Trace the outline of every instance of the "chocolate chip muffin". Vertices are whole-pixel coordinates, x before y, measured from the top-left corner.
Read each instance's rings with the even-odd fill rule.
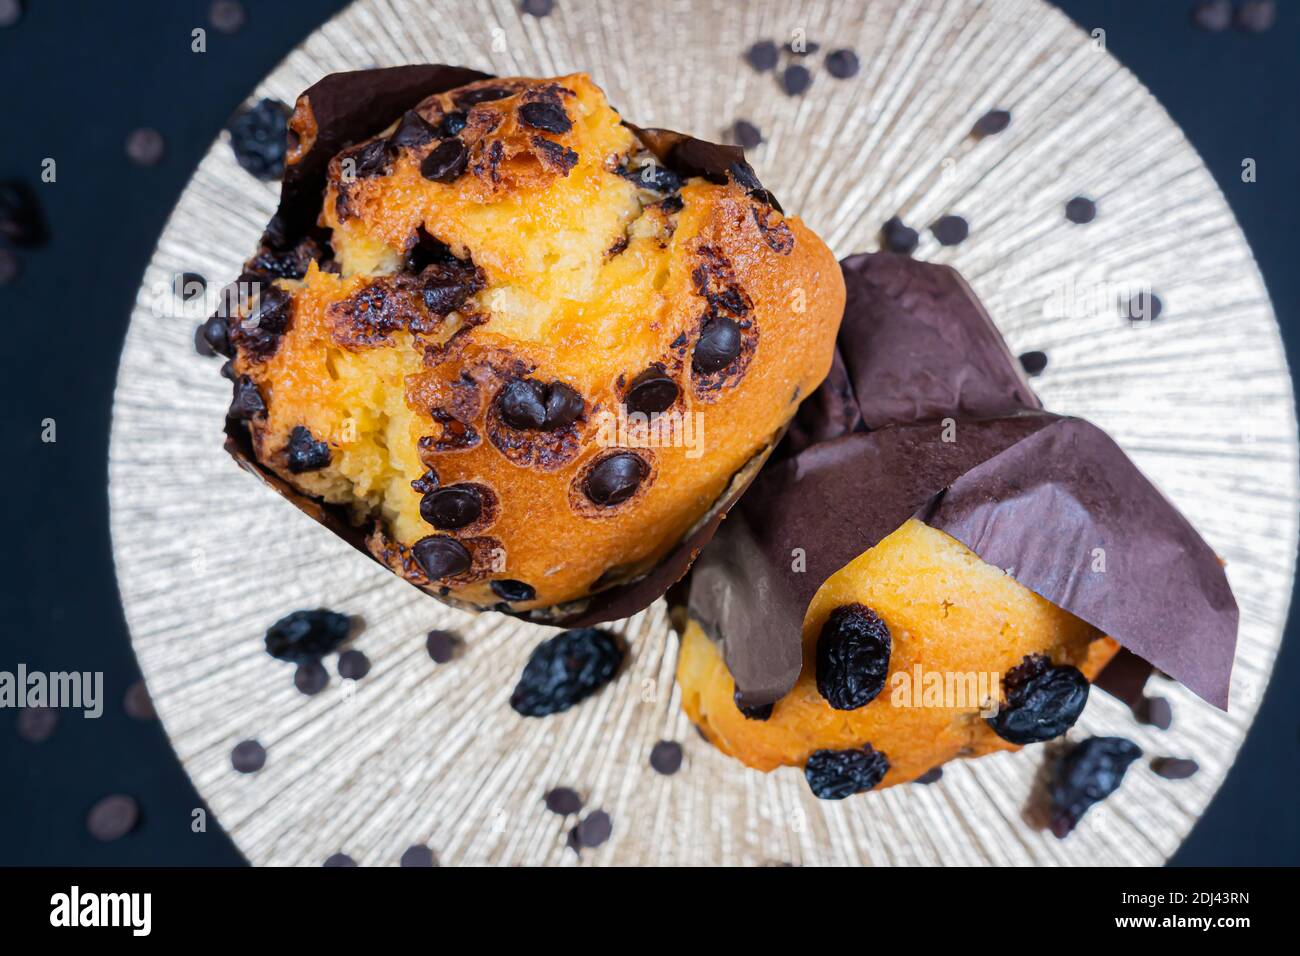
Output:
[[[280,213],[244,272],[261,294],[210,322],[204,335],[232,359],[225,372],[235,384],[230,427],[235,453],[323,521],[357,538],[370,554],[405,579],[459,606],[505,610],[553,622],[627,614],[649,603],[682,573],[699,544],[781,433],[801,399],[814,391],[827,373],[845,295],[840,271],[826,245],[764,189],[738,149],[627,125],[588,76],[472,80],[449,68],[436,68],[433,88],[360,137],[339,132],[401,97],[365,97],[364,91],[420,93],[423,74],[386,70],[329,78],[302,96],[289,123],[288,173]],[[602,604],[601,597],[621,588],[626,601]],[[649,575],[672,557],[671,574]]]

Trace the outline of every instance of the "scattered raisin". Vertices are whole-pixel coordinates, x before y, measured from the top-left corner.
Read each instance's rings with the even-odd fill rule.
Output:
[[[233,151],[239,165],[257,178],[268,181],[278,179],[284,174],[287,126],[290,110],[285,104],[273,99],[264,98],[254,105],[237,113],[228,126]]]
[[[613,678],[623,660],[623,650],[610,634],[593,627],[566,631],[544,641],[534,649],[510,698],[511,707],[522,716],[539,717],[565,711],[602,687]]]
[[[814,795],[820,799],[837,800],[872,789],[881,781],[891,767],[886,755],[876,751],[868,744],[859,749],[841,750],[817,750],[809,758],[805,767],[805,777]]]
[[[288,447],[288,465],[291,472],[296,474],[320,469],[329,465],[331,457],[329,447],[326,442],[315,440],[310,430],[300,424],[291,431]]]
[[[278,659],[298,663],[315,660],[333,651],[346,640],[351,627],[351,621],[346,615],[325,609],[296,611],[277,621],[265,633],[265,644],[268,654]]]
[[[1055,738],[1066,732],[1077,720],[1087,701],[1090,685],[1082,673],[1072,666],[1056,666],[1044,655],[1030,655],[1008,673],[1004,679],[1006,702],[995,716],[987,719],[989,726],[1003,739],[1016,744],[1035,743]]]
[[[1089,808],[1118,789],[1130,764],[1141,756],[1141,750],[1132,741],[1117,737],[1091,737],[1079,743],[1060,758],[1054,768],[1050,787],[1051,805],[1051,831],[1059,838],[1063,838],[1071,832]]]
[[[820,632],[816,650],[816,681],[819,692],[835,710],[853,710],[863,707],[875,698],[884,687],[890,661],[892,641],[888,628],[875,612],[866,606],[854,603],[840,606],[833,610]]]

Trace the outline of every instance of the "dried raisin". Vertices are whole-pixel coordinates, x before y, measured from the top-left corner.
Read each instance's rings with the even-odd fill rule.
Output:
[[[599,689],[613,678],[623,660],[623,650],[610,634],[593,627],[565,631],[541,643],[531,654],[510,699],[511,707],[522,716],[539,717],[565,711]]]

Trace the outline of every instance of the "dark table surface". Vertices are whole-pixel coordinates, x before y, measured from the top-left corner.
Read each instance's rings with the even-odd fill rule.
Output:
[[[246,1],[247,23],[231,36],[209,29],[206,54],[190,53],[190,30],[207,23],[208,0],[141,0],[119,4],[26,0],[23,19],[0,32],[0,128],[5,131],[0,180],[20,179],[37,189],[53,234],[48,246],[21,253],[21,276],[0,289],[0,360],[8,412],[0,422],[10,477],[2,508],[15,537],[4,550],[2,670],[95,670],[104,672],[106,709],[100,720],[63,719],[52,737],[39,745],[19,739],[15,709],[0,710],[0,864],[237,865],[243,859],[218,826],[193,834],[190,813],[202,805],[157,722],[133,720],[120,705],[127,687],[139,677],[119,603],[107,524],[106,465],[113,385],[131,304],[160,229],[194,168],[232,111],[287,52],[344,3],[340,0]],[[1059,5],[1085,28],[1105,27],[1110,50],[1152,90],[1186,132],[1225,192],[1251,244],[1272,295],[1292,364],[1300,347],[1300,272],[1294,262],[1300,212],[1295,165],[1300,149],[1300,3],[1282,2],[1274,29],[1262,34],[1200,32],[1189,25],[1190,0],[1062,0]],[[1292,621],[1259,715],[1225,784],[1175,859],[1176,864],[1295,864],[1300,861],[1300,652]],[[143,809],[139,826],[127,838],[100,844],[87,833],[84,817],[94,801],[114,791],[134,795]],[[139,126],[154,126],[166,137],[166,157],[151,169],[129,163],[122,143]],[[57,184],[39,184],[41,162],[57,158]],[[1257,159],[1258,182],[1240,181],[1244,157]],[[41,421],[57,421],[57,443],[41,442]]]

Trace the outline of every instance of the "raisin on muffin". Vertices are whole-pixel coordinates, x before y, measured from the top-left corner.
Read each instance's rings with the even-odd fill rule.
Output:
[[[286,199],[245,275],[261,280],[258,299],[223,318],[235,398],[230,414],[235,452],[318,518],[346,514],[355,530],[331,524],[409,582],[461,607],[499,609],[554,623],[622,616],[648,604],[678,577],[796,411],[827,374],[844,300],[843,277],[830,251],[799,219],[785,216],[737,149],[627,125],[586,74],[547,79],[495,78],[458,83],[414,100],[364,137],[339,137],[338,77],[329,100],[315,86],[301,97],[291,120]],[[294,165],[317,165],[314,217],[303,223],[305,178]]]
[[[953,757],[971,757],[1052,739],[1067,731],[1084,709],[1091,684],[1124,648],[1225,708],[1239,615],[1220,562],[1205,542],[1103,432],[1086,422],[1045,412],[987,314],[958,274],[946,267],[883,253],[844,260],[848,302],[830,377],[802,408],[790,433],[690,571],[688,597],[673,612],[682,636],[677,676],[686,713],[718,748],[759,770],[800,765],[816,795],[831,799],[916,779]]]

